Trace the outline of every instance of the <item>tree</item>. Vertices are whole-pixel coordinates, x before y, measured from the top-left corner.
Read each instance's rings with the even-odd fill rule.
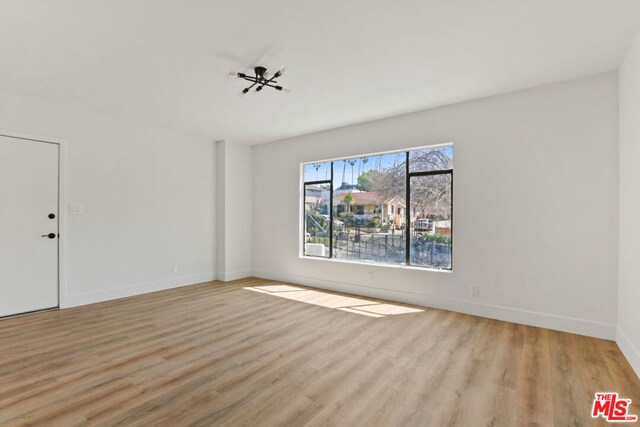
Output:
[[[354,182],[354,178],[353,176],[354,170],[354,166],[356,162],[356,159],[350,159],[346,161],[350,164],[351,168],[351,184],[355,183]]]
[[[358,177],[361,175],[364,170],[364,168],[369,159],[368,157],[364,157],[360,159],[361,161],[358,172]]]
[[[351,192],[348,192],[343,199],[343,203],[345,207],[345,212],[349,212],[351,211],[350,207],[353,200],[353,197]]]
[[[435,175],[413,178],[411,185],[411,203],[420,217],[429,217],[435,219],[450,219],[451,209],[451,175],[446,174]]]
[[[422,216],[433,216],[445,219],[449,219],[451,208],[451,177],[447,174],[412,178],[411,185],[411,207],[416,209]],[[380,175],[371,181],[370,191],[379,191],[385,199],[395,198],[399,200],[405,200],[406,166],[404,161],[381,170]],[[411,152],[410,158],[410,171],[429,171],[453,169],[453,163],[451,147],[442,147]]]
[[[358,176],[358,186],[357,188],[361,191],[374,191],[377,186],[377,182],[382,179],[382,173],[374,169],[372,169]]]
[[[412,171],[428,171],[453,169],[452,148],[450,147],[439,147],[437,148],[433,148],[412,152],[410,156],[410,165]]]

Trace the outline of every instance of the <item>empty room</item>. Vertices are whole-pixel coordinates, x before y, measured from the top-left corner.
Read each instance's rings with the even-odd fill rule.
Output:
[[[640,2],[636,0],[346,0],[260,2],[253,0],[1,0],[0,13],[0,426],[579,426],[640,425]]]

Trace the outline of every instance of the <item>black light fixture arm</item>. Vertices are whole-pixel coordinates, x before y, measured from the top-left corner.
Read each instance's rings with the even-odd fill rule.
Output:
[[[273,76],[269,76],[267,68],[260,66],[254,68],[255,77],[239,72],[230,72],[229,75],[235,77],[251,82],[252,84],[242,90],[243,95],[247,93],[255,86],[259,86],[254,90],[259,93],[265,86],[273,88],[279,91],[289,92],[289,89],[276,84],[277,82],[275,79],[283,75],[285,71],[284,67],[275,72]]]

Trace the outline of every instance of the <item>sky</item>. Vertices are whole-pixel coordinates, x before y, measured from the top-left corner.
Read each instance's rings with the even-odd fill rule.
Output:
[[[344,182],[351,184],[357,184],[357,179],[359,175],[373,169],[381,170],[403,164],[406,158],[406,152],[395,153],[379,155],[358,157],[350,159],[338,160],[334,161],[334,188],[339,187]],[[331,161],[322,163],[306,164],[304,168],[304,182],[326,180],[330,180],[331,174]],[[453,146],[447,146],[439,148],[446,152],[451,157],[453,157]],[[353,167],[349,162],[355,160]]]

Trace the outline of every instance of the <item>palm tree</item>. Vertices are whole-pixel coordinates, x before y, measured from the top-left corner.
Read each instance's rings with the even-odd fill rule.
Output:
[[[351,166],[352,172],[351,180],[351,184],[355,183],[354,182],[353,171],[354,173],[354,166],[356,162],[356,159],[349,159],[348,162]]]
[[[345,182],[345,178],[346,166],[347,162],[345,161],[343,161],[343,171],[341,184]]]
[[[361,159],[361,163],[358,175],[359,177],[364,171],[364,167],[365,165],[368,161],[369,160],[368,157],[364,157]]]

